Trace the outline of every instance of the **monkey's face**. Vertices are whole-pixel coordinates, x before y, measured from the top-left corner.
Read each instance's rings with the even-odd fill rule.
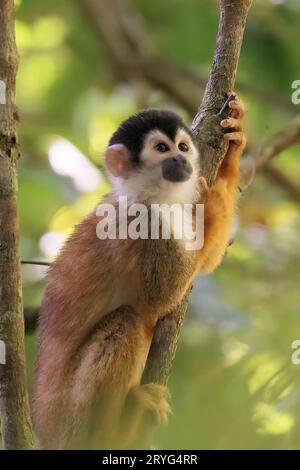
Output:
[[[154,171],[161,180],[174,183],[182,183],[188,181],[191,177],[196,166],[197,160],[197,152],[191,138],[184,129],[178,129],[174,141],[160,130],[154,130],[146,136],[143,149],[141,153],[141,164],[147,169]]]
[[[169,136],[160,129],[154,129],[145,135],[139,157],[138,162],[134,162],[130,153],[123,145],[117,144],[107,148],[106,155],[107,168],[113,176],[112,181],[118,192],[141,202],[146,201],[161,203],[195,203],[198,195],[199,158],[198,152],[188,132],[183,128],[178,128],[173,138]]]

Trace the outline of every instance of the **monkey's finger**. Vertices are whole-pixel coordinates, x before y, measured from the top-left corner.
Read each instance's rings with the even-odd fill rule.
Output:
[[[239,146],[241,145],[245,145],[246,141],[246,138],[244,133],[242,132],[231,132],[233,133],[228,133],[224,134],[224,139],[233,143]]]
[[[233,128],[237,130],[237,131],[242,130],[242,122],[240,119],[236,119],[232,117],[230,117],[221,121],[220,125],[225,128]]]
[[[236,100],[232,100],[229,102],[229,106],[232,110],[231,117],[238,119],[242,119],[245,115],[246,114],[246,110],[244,105],[242,101],[238,99],[234,99]]]

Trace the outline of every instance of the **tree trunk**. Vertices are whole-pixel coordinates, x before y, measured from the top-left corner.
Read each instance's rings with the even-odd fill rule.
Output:
[[[1,91],[0,110],[0,337],[2,353],[0,359],[0,407],[3,445],[4,449],[29,449],[33,447],[33,438],[26,385],[23,312],[22,301],[18,234],[19,230],[16,192],[17,188],[17,177],[16,166],[19,154],[16,131],[17,112],[15,106],[15,91],[18,56],[15,43],[14,22],[14,0],[0,0],[0,87]]]

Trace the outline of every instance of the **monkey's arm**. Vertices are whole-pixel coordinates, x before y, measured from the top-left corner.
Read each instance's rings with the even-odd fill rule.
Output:
[[[229,143],[229,148],[220,168],[214,185],[210,189],[207,185],[205,178],[201,177],[200,182],[202,189],[202,194],[200,202],[204,204],[204,245],[198,252],[197,272],[206,273],[213,271],[220,263],[228,245],[229,238],[236,202],[236,193],[239,174],[239,168],[240,158],[246,143],[246,138],[242,128],[242,119],[245,113],[244,105],[240,102],[235,100],[228,105],[233,109],[231,117],[226,119],[221,122],[221,126],[231,130],[223,136]]]

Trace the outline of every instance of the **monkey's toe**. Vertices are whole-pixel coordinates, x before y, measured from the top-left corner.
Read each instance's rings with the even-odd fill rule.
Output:
[[[166,425],[168,421],[168,418],[171,412],[170,399],[170,393],[167,387],[159,384],[150,383],[150,384],[141,385],[136,388],[134,393],[136,398],[145,411],[149,411],[153,413],[158,424],[162,425]]]

